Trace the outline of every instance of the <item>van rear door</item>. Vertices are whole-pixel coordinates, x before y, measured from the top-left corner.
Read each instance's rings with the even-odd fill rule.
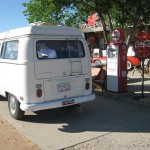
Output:
[[[44,89],[45,99],[46,101],[51,100],[64,98],[76,96],[80,96],[84,94],[84,75],[88,73],[88,67],[83,68],[85,67],[83,66],[87,66],[88,60],[85,56],[85,52],[83,44],[81,41],[75,39],[71,40],[66,39],[64,40],[36,40],[36,51],[37,59],[35,59],[35,73],[36,79],[40,79],[38,80],[44,79]],[[51,49],[55,51],[57,56],[53,58],[47,53],[44,54],[44,49],[40,55],[40,50],[43,45],[46,46],[46,50]]]

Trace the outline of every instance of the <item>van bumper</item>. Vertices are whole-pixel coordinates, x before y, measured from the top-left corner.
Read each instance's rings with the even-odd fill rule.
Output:
[[[92,94],[90,95],[78,97],[75,97],[67,99],[62,99],[50,101],[41,103],[28,104],[22,103],[20,105],[20,109],[24,111],[35,111],[47,109],[62,107],[73,105],[82,103],[91,101],[95,100],[95,94]]]

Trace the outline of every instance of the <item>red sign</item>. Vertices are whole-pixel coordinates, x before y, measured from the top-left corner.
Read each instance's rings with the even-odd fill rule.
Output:
[[[135,53],[136,53],[138,57],[145,58],[146,58],[150,57],[150,34],[149,34],[144,31],[140,32],[135,35],[135,46],[134,44]]]
[[[95,22],[98,18],[97,14],[92,14],[94,15],[88,16],[88,25],[94,26],[95,24]]]

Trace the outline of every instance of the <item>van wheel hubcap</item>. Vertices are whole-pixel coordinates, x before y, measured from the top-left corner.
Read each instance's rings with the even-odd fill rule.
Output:
[[[15,114],[16,110],[16,106],[17,108],[16,104],[17,105],[16,103],[16,99],[15,98],[11,96],[10,99],[10,110],[12,114]]]

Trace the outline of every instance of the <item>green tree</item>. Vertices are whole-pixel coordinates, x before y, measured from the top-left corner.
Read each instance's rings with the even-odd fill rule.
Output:
[[[112,17],[113,25],[116,27],[120,27],[125,30],[131,32],[129,33],[133,36],[136,30],[136,33],[139,30],[147,30],[147,26],[150,22],[150,5],[149,0],[117,0],[115,6],[114,4],[111,10],[111,19]]]
[[[150,5],[149,0],[95,0],[30,0],[30,2],[28,3],[23,3],[23,6],[27,8],[26,9],[23,13],[27,18],[28,22],[31,23],[39,21],[46,22],[44,21],[60,22],[70,26],[79,26],[79,24],[84,23],[87,21],[87,17],[92,14],[97,13],[102,24],[104,32],[104,37],[106,42],[108,42],[108,34],[107,30],[109,29],[110,33],[112,33],[113,28],[117,27],[121,27],[122,29],[126,29],[132,26],[131,30],[134,32],[137,26],[141,23],[146,24],[149,22],[150,18]]]
[[[66,0],[62,1],[58,0],[30,0],[30,2],[28,3],[23,3],[23,6],[27,8],[23,13],[27,18],[28,22],[31,23],[39,21],[53,21],[61,22],[65,23],[67,25],[76,26],[78,25],[79,27],[79,23],[82,23],[86,21],[87,20],[87,16],[92,14],[94,13],[98,13],[99,16],[102,24],[103,25],[105,41],[108,42],[107,31],[107,26],[105,20],[105,15],[109,15],[109,17],[110,19],[109,10],[111,7],[111,0],[106,0],[108,1],[102,0],[77,0]],[[111,18],[110,21],[111,23]]]

